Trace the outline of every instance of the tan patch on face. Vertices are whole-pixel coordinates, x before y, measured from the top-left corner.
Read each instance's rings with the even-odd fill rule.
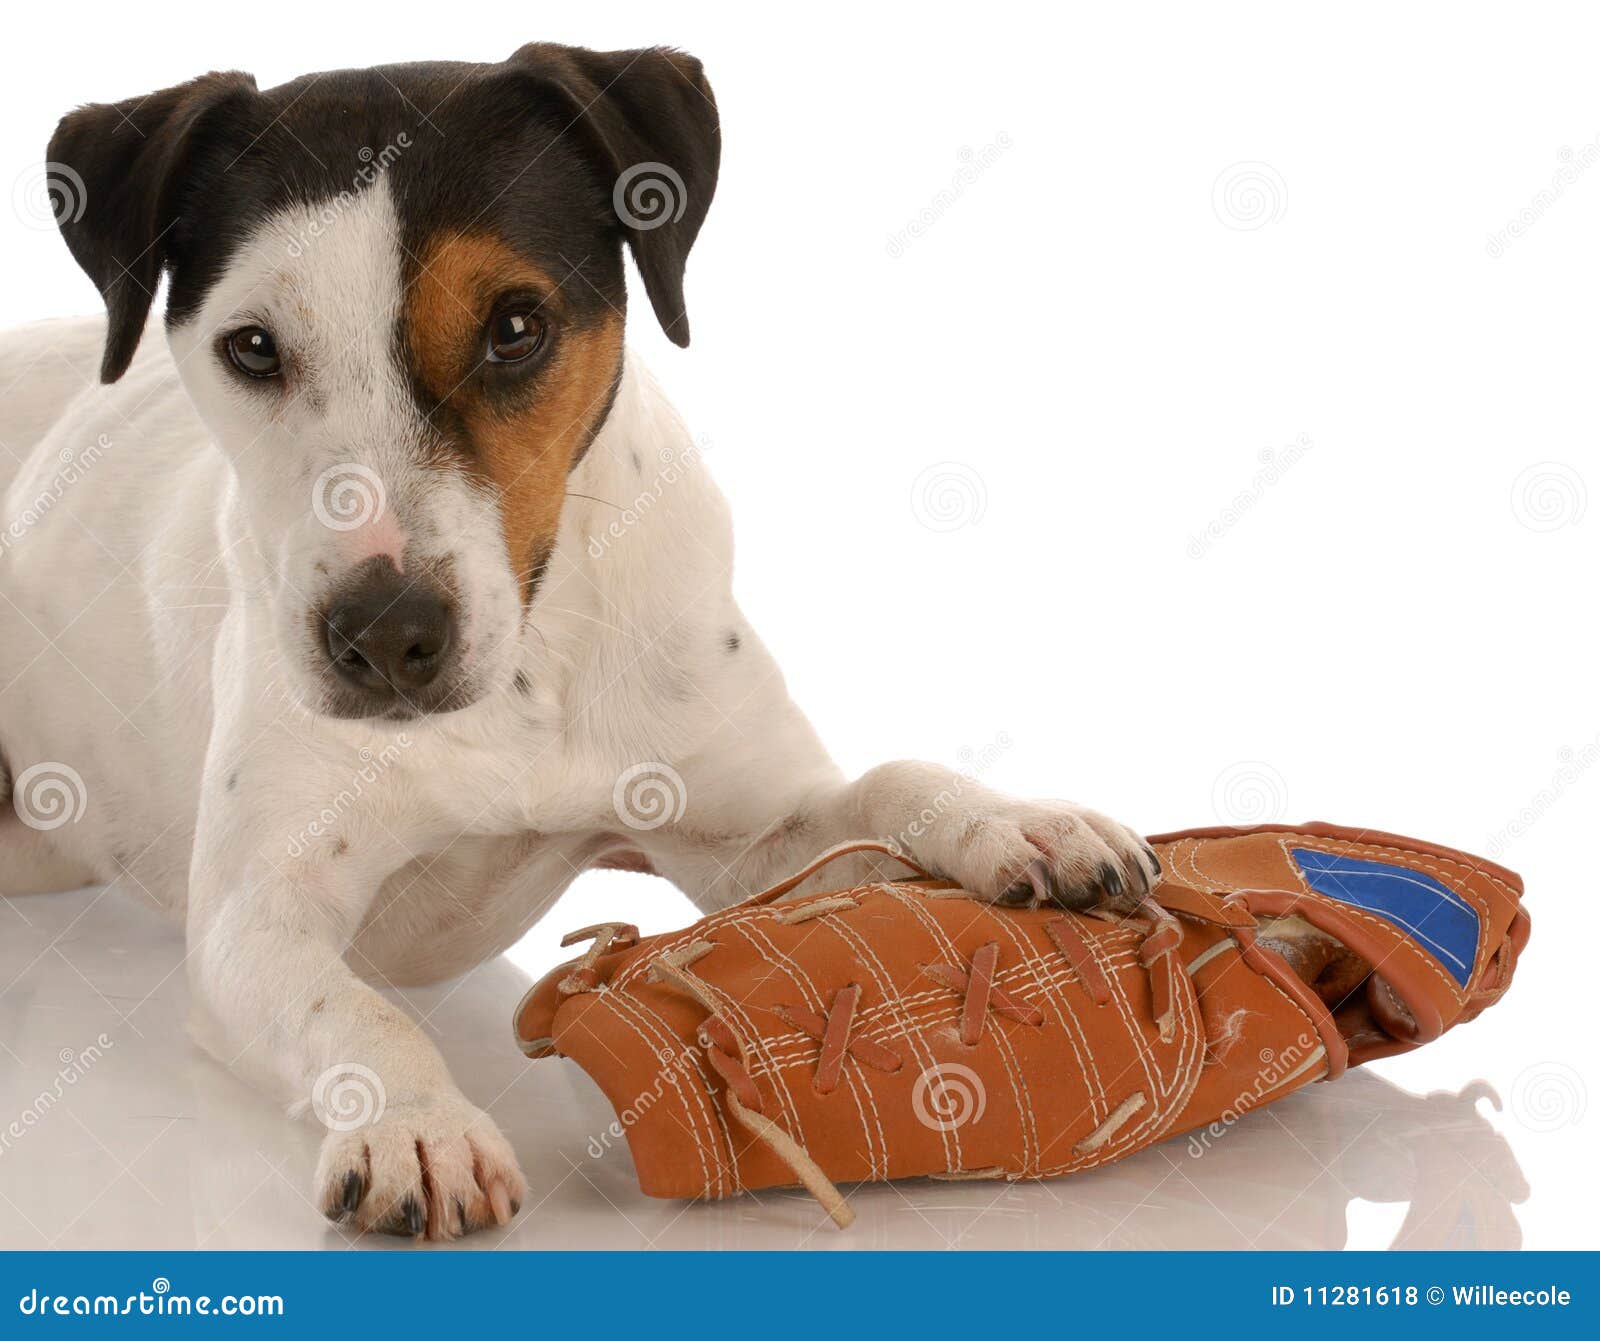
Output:
[[[464,428],[471,445],[467,467],[498,492],[506,550],[526,601],[555,540],[571,464],[591,440],[607,410],[622,356],[622,317],[610,310],[579,325],[569,319],[553,279],[491,235],[451,234],[434,239],[421,256],[422,267],[404,302],[403,326],[414,369],[425,390]],[[485,327],[497,298],[510,291],[525,291],[544,298],[538,312],[547,323],[546,348],[538,367],[520,382],[509,368],[482,368]]]

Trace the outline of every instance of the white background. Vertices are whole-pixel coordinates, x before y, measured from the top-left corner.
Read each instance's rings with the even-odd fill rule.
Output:
[[[1593,1245],[1595,874],[1591,845],[1600,790],[1594,579],[1600,554],[1596,288],[1600,206],[1600,17],[1584,7],[1348,6],[1322,17],[1277,5],[1046,8],[1040,5],[705,7],[667,3],[537,6],[32,5],[9,14],[0,105],[0,184],[17,181],[13,211],[0,208],[0,322],[93,310],[95,292],[30,210],[29,185],[56,117],[77,102],[139,95],[211,68],[247,68],[264,87],[309,70],[422,58],[498,59],[535,37],[608,47],[670,42],[704,59],[725,125],[722,181],[687,276],[692,349],[668,346],[636,290],[631,335],[674,397],[736,509],[739,598],[847,770],[907,755],[980,768],[992,786],[1082,799],[1149,831],[1219,822],[1319,818],[1410,833],[1497,857],[1525,874],[1536,931],[1510,997],[1476,1024],[1378,1071],[1416,1094],[1487,1077],[1507,1106],[1494,1114],[1532,1191],[1515,1212],[1529,1246]],[[593,876],[518,950],[517,963],[544,969],[559,931],[616,910],[658,930],[685,919],[688,906],[654,882]],[[1350,1241],[1377,1247],[1394,1214],[1355,1199]]]

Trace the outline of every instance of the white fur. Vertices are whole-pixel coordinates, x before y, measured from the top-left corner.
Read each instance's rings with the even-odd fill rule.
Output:
[[[0,386],[5,387],[0,519],[0,747],[13,779],[38,762],[66,765],[83,779],[87,803],[73,821],[41,833],[10,814],[0,823],[0,890],[11,894],[116,878],[186,923],[196,1036],[219,1057],[303,1108],[328,1070],[359,1063],[380,1076],[388,1101],[383,1123],[358,1138],[330,1133],[318,1179],[324,1205],[365,1143],[373,1184],[356,1222],[381,1227],[421,1188],[414,1149],[426,1143],[435,1193],[463,1197],[477,1223],[503,1217],[523,1187],[510,1148],[456,1087],[431,1042],[369,983],[421,983],[460,972],[513,944],[583,868],[635,851],[709,909],[768,884],[818,850],[849,837],[893,836],[920,862],[995,895],[1042,853],[1063,878],[1081,879],[1107,860],[1137,869],[1137,839],[1119,826],[1064,802],[1014,802],[933,764],[890,764],[848,783],[828,758],[730,594],[731,532],[726,506],[661,392],[631,358],[609,419],[572,479],[558,544],[536,603],[525,618],[500,538],[494,500],[456,475],[420,470],[417,415],[390,360],[400,276],[391,205],[380,181],[298,254],[306,222],[286,213],[242,250],[199,314],[164,340],[152,325],[128,374],[108,388],[94,381],[105,327],[99,319],[40,324],[0,336]],[[474,704],[405,724],[320,716],[305,617],[331,581],[365,554],[419,551],[453,557],[461,583]],[[263,321],[306,366],[311,392],[282,407],[243,388],[212,348],[216,335],[248,320]],[[328,468],[353,461],[383,480],[390,510],[369,528],[332,531],[311,515],[311,485]],[[618,786],[663,763],[667,822],[636,828],[618,808]],[[429,1208],[429,1232],[458,1231],[448,1213]]]

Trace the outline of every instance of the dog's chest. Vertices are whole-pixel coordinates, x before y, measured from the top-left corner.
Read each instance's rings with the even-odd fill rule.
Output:
[[[537,704],[518,704],[441,738],[420,737],[414,746],[415,757],[407,761],[407,773],[429,827],[447,841],[459,834],[512,835],[573,832],[615,826],[612,791],[625,766],[583,732],[571,729],[561,714],[543,710]]]

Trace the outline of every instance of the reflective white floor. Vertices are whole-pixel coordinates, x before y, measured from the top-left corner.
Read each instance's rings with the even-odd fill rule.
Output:
[[[857,1226],[840,1234],[802,1194],[772,1194],[709,1206],[653,1201],[638,1193],[625,1147],[602,1149],[594,1139],[612,1120],[602,1096],[570,1062],[526,1062],[509,1042],[508,1016],[528,977],[504,958],[451,985],[407,994],[470,1096],[488,1108],[516,1146],[533,1193],[512,1227],[466,1241],[473,1248],[1160,1248],[1521,1247],[1531,1190],[1518,1156],[1552,1134],[1497,1108],[1467,1070],[1450,1089],[1420,1096],[1369,1070],[1306,1091],[1245,1119],[1203,1152],[1181,1137],[1110,1168],[1051,1183],[1014,1186],[920,1182],[854,1189]],[[319,1129],[293,1123],[198,1052],[181,1029],[186,1003],[179,932],[116,893],[85,891],[0,905],[0,1248],[411,1248],[397,1240],[358,1240],[328,1225],[306,1200]],[[1557,1179],[1545,1198],[1577,1197],[1573,1184]],[[64,1064],[104,1035],[97,1058]],[[1386,1064],[1399,1077],[1421,1055]]]

